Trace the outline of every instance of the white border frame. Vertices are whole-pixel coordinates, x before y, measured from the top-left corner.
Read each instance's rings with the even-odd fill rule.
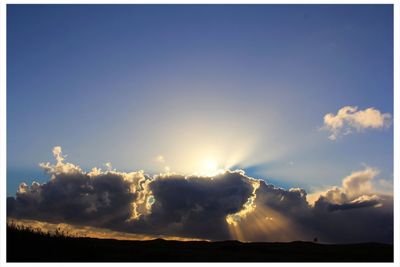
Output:
[[[393,179],[394,183],[394,263],[191,263],[191,265],[213,265],[226,266],[250,264],[254,266],[261,266],[267,264],[270,266],[335,266],[339,265],[344,266],[378,266],[382,267],[389,266],[400,266],[400,232],[399,215],[400,207],[399,203],[400,183],[399,179],[400,147],[399,136],[400,138],[400,105],[399,101],[400,95],[399,81],[400,67],[400,56],[399,52],[400,46],[399,34],[400,26],[400,2],[393,0],[338,0],[334,1],[330,0],[310,0],[306,1],[296,0],[286,1],[288,0],[229,0],[205,0],[201,1],[197,0],[175,0],[172,2],[168,0],[100,0],[95,1],[87,0],[42,0],[38,1],[22,0],[5,0],[0,2],[0,115],[0,175],[1,179],[0,190],[0,205],[1,209],[0,218],[0,266],[61,266],[130,266],[134,264],[139,266],[158,265],[162,264],[167,266],[185,265],[189,263],[6,263],[6,256],[6,165],[7,156],[6,129],[6,77],[7,51],[6,53],[7,36],[6,32],[7,28],[7,21],[6,14],[7,4],[393,4],[394,20],[394,82],[394,112],[393,116],[394,134],[394,175]]]

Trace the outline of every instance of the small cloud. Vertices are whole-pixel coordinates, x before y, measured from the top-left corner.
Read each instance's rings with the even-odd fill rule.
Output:
[[[64,161],[65,157],[62,154],[62,150],[61,146],[55,146],[52,151],[54,156],[55,157],[57,162],[61,162]]]
[[[331,140],[335,140],[341,136],[350,134],[354,132],[361,132],[367,129],[377,129],[388,128],[391,123],[391,114],[387,113],[382,113],[378,110],[372,107],[364,110],[358,110],[358,107],[354,106],[345,106],[338,110],[337,114],[329,113],[324,116],[324,126],[321,128],[330,132],[331,133],[328,138]]]

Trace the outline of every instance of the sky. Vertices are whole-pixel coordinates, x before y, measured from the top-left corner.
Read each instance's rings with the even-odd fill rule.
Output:
[[[39,163],[63,164],[70,162],[88,172],[94,167],[128,173],[143,170],[145,174],[173,173],[177,175],[215,175],[220,169],[233,171],[240,168],[249,177],[257,178],[290,192],[289,188],[303,188],[310,196],[337,186],[350,194],[343,181],[358,172],[373,190],[390,192],[393,179],[393,9],[390,5],[102,5],[7,5],[7,196],[14,196],[22,182],[29,185],[34,181],[44,184],[48,181],[51,168]],[[344,205],[365,196],[364,191],[334,205]],[[187,229],[170,231],[172,235],[195,236]],[[52,149],[55,156],[62,155],[62,161],[52,159]]]

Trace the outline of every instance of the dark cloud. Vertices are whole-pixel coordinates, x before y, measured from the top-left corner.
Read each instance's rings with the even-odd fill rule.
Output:
[[[372,203],[366,202],[358,204],[345,203],[340,205],[327,202],[322,198],[315,203],[312,215],[312,224],[314,229],[318,231],[321,240],[325,240],[328,242],[339,242],[343,243],[356,242],[378,242],[393,243],[393,197],[389,195],[380,195],[379,204],[373,201]]]
[[[189,237],[194,236],[215,239],[230,239],[225,219],[228,214],[237,212],[241,209],[253,190],[254,180],[250,179],[239,172],[228,172],[212,177],[184,176],[178,175],[158,176],[151,178],[145,176],[141,173],[133,173],[129,174],[110,172],[106,172],[93,176],[87,173],[57,174],[48,182],[41,185],[36,182],[30,186],[22,184],[15,197],[8,198],[8,217],[34,219],[57,223],[59,222],[74,223],[79,225],[86,224],[91,226],[106,227],[117,230],[146,232],[156,234],[180,235]],[[129,180],[127,176],[135,177],[139,182]]]
[[[378,196],[373,196],[371,197],[367,196],[352,201],[348,203],[340,204],[333,204],[329,203],[327,207],[328,210],[331,211],[341,210],[356,209],[361,208],[372,207],[381,205],[381,201]]]
[[[149,185],[149,189],[153,194],[155,201],[151,208],[151,213],[142,222],[136,223],[155,234],[168,233],[174,235],[180,235],[190,237],[198,237],[210,239],[230,239],[228,230],[226,226],[226,215],[240,211],[253,190],[253,181],[245,176],[240,172],[227,172],[211,178],[207,177],[173,175],[166,177],[156,177]]]
[[[93,178],[86,174],[60,174],[48,182],[41,185],[35,183],[31,186],[21,185],[15,199],[10,201],[11,205],[8,211],[10,216],[40,219],[51,222],[66,222],[80,224],[89,224],[95,226],[102,226],[111,225],[116,222],[120,222],[126,219],[130,216],[130,203],[135,200],[137,194],[130,192],[130,186],[131,182],[124,180],[122,175],[111,173],[102,174]]]
[[[100,227],[112,230],[139,234],[166,235],[217,240],[233,238],[252,241],[276,241],[309,240],[316,236],[323,242],[365,242],[370,241],[393,242],[393,215],[392,196],[375,193],[371,181],[378,172],[374,169],[368,168],[362,171],[353,173],[344,179],[341,187],[332,188],[318,194],[314,203],[308,201],[306,191],[298,188],[286,190],[247,176],[241,171],[228,171],[209,177],[167,174],[151,177],[141,172],[126,173],[108,170],[104,172],[96,168],[87,173],[74,164],[65,163],[59,147],[53,151],[57,161],[54,165],[47,163],[41,165],[52,178],[47,183],[41,184],[34,182],[31,186],[21,184],[15,196],[7,199],[7,217],[38,220],[54,223],[66,223],[84,226]]]

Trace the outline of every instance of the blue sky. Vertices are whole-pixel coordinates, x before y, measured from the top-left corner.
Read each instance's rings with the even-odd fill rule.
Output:
[[[372,106],[381,112],[393,114],[393,11],[391,5],[202,5],[52,5],[7,5],[7,167],[8,195],[14,194],[20,182],[44,181],[48,179],[37,163],[52,161],[51,148],[61,145],[68,160],[88,169],[110,161],[115,169],[131,171],[140,169],[157,174],[167,165],[175,172],[197,171],[197,162],[210,158],[221,164],[230,156],[235,155],[232,166],[243,168],[250,174],[284,187],[299,186],[308,190],[341,183],[342,178],[366,165],[381,169],[380,179],[393,180],[393,128],[367,130],[344,136],[334,141],[328,139],[329,133],[321,130],[325,113],[335,113],[344,106],[358,106],[361,111]],[[153,160],[160,154],[165,159],[162,163]]]

